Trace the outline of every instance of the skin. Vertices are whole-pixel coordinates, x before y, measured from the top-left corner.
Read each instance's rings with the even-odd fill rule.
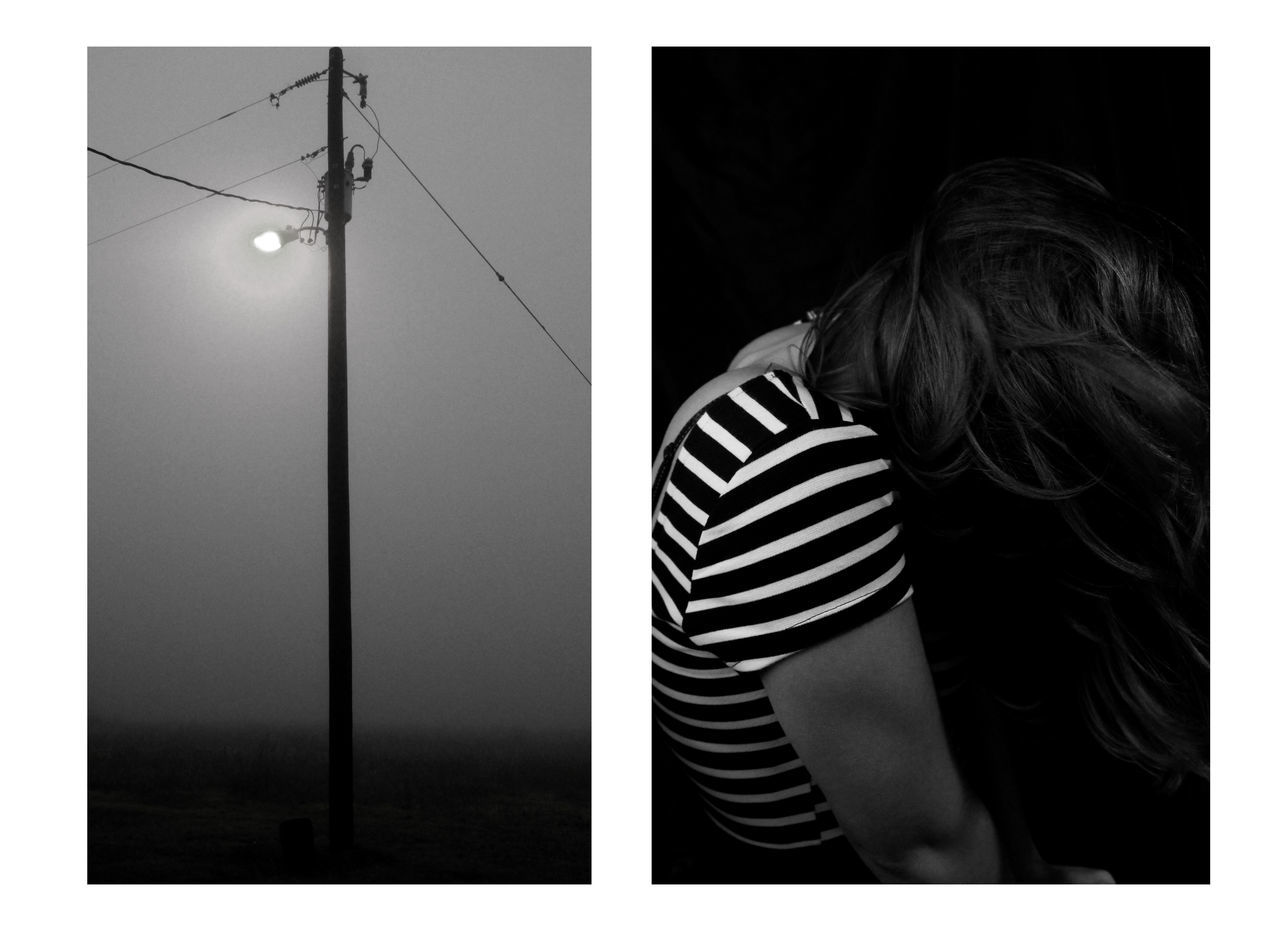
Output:
[[[769,332],[747,344],[735,357],[729,369],[751,366],[759,366],[780,368],[799,373],[803,361],[802,344],[810,328],[810,323],[795,323]]]
[[[1001,855],[994,824],[984,805],[965,785],[951,756],[913,608],[909,600],[877,619],[792,656],[764,670],[761,676],[781,725],[826,796],[847,838],[882,881],[995,882],[1002,878]]]

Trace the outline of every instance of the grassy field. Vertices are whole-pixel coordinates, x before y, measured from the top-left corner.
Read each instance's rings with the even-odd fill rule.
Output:
[[[356,732],[355,850],[340,856],[328,850],[326,805],[327,769],[324,732],[296,728],[166,727],[109,725],[94,721],[89,730],[88,805],[88,881],[97,883],[166,882],[265,883],[314,882],[365,883],[581,883],[590,881],[590,759],[588,738],[516,735]],[[281,821],[309,817],[315,832],[314,857],[287,859],[278,835]]]

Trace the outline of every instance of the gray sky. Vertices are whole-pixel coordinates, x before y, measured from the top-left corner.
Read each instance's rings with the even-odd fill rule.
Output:
[[[302,221],[297,212],[214,197],[88,247],[88,624],[90,712],[110,717],[245,721],[323,721],[327,709],[326,440],[326,251],[295,243],[268,257],[248,246],[253,233]],[[589,720],[590,388],[383,144],[368,189],[357,191],[347,240],[351,501],[356,723],[585,728]],[[369,96],[385,136],[590,377],[590,53],[584,49],[348,49],[345,69],[369,74]],[[327,67],[327,48],[306,49],[89,49],[88,144],[122,159]],[[221,189],[296,158],[325,143],[325,80],[254,106],[136,159],[148,168]],[[198,191],[118,166],[88,180],[89,242],[202,196]],[[240,195],[305,206],[314,204],[316,179],[305,165],[294,164],[235,190]],[[343,132],[373,154],[376,134],[346,105]],[[88,173],[110,163],[88,153]]]

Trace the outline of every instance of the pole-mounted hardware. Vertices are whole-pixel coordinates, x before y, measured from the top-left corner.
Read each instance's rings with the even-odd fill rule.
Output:
[[[353,203],[354,177],[350,168],[342,171],[343,177],[343,212],[344,222],[350,222],[352,218]],[[322,210],[324,217],[332,223],[334,219],[331,214],[329,206],[330,196],[329,174],[327,171],[321,178],[319,184],[322,197]]]
[[[280,99],[285,94],[291,90],[319,80],[326,73],[326,69],[312,73],[302,78],[285,88],[269,95],[269,101],[272,107],[278,109],[280,105]]]
[[[367,105],[367,93],[368,75],[362,74],[353,74],[349,72],[344,72],[347,76],[351,78],[359,85],[360,107],[364,109]]]

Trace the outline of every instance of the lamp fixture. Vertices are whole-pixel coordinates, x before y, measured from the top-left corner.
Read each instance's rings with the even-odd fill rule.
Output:
[[[252,239],[253,245],[260,251],[266,253],[273,253],[282,248],[284,244],[299,239],[301,231],[291,227],[287,227],[283,230],[269,230],[261,233]]]

